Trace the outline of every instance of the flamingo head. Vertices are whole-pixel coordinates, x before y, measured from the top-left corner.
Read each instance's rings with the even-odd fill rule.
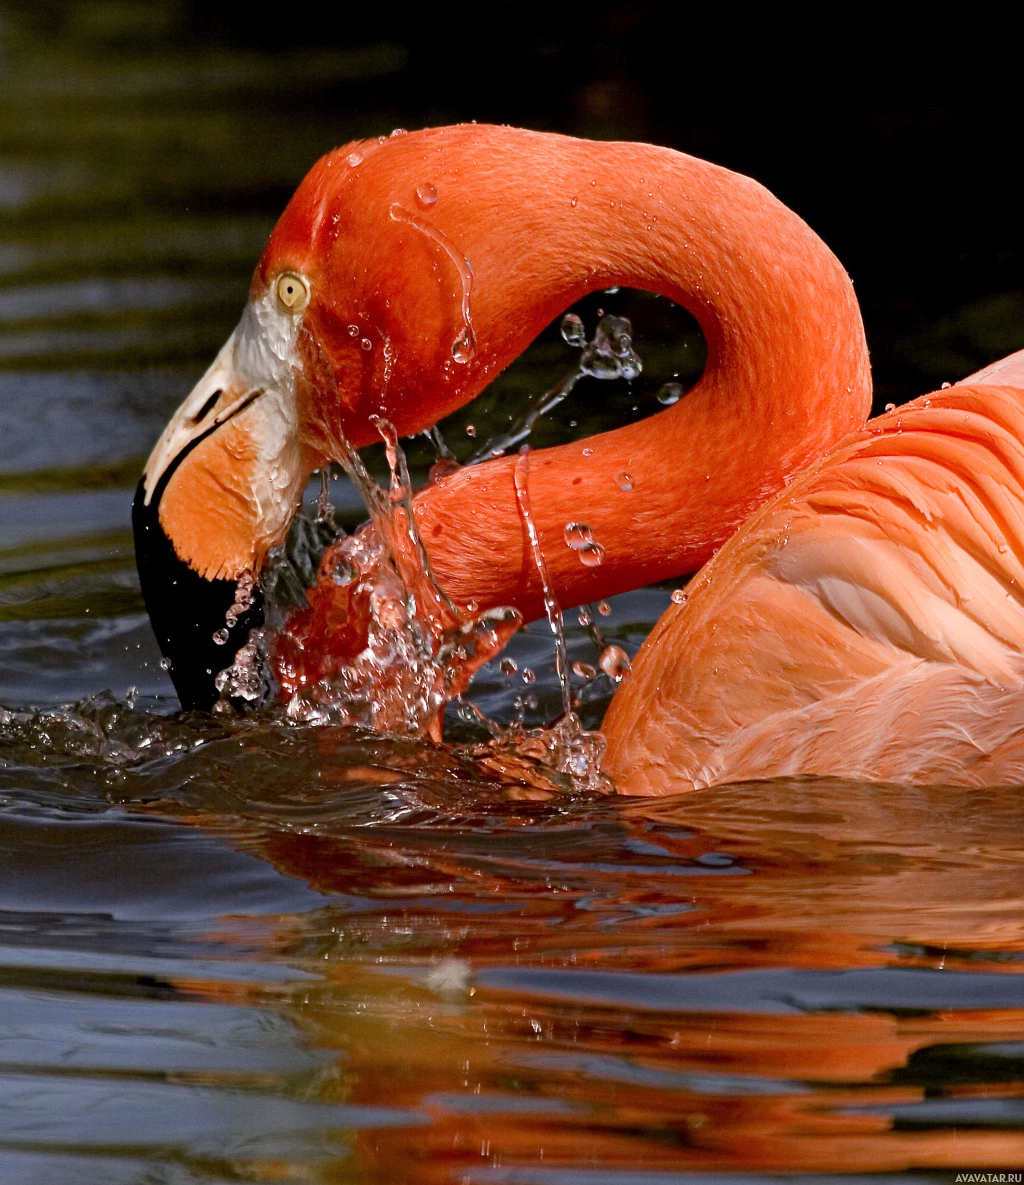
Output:
[[[255,272],[242,318],[214,361],[170,420],[149,458],[132,507],[137,561],[146,606],[181,702],[185,708],[210,708],[218,696],[213,682],[262,618],[258,577],[270,550],[284,540],[311,472],[342,454],[341,436],[355,449],[379,439],[374,418],[386,418],[404,436],[423,430],[474,396],[511,356],[501,345],[476,353],[467,297],[472,272],[463,254],[437,224],[445,222],[443,200],[431,211],[442,161],[437,150],[480,139],[480,129],[463,128],[347,145],[320,159],[297,190],[275,228]],[[253,587],[251,596],[237,596],[240,581]]]

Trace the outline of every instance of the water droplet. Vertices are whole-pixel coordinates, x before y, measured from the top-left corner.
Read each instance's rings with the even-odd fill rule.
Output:
[[[573,673],[589,682],[596,678],[599,672],[595,667],[590,664],[581,662],[576,662],[571,665]]]
[[[469,424],[466,428],[466,434],[470,437],[475,437],[477,431],[475,425]]]
[[[582,455],[585,457],[589,457],[593,455],[593,449],[589,447],[582,448]]]
[[[572,207],[576,207],[578,202],[578,196],[573,196],[570,203]]]
[[[382,134],[378,136],[378,144],[382,145],[387,142],[387,136]]]
[[[578,557],[581,563],[588,567],[594,567],[598,566],[602,563],[605,553],[604,547],[599,543],[595,542],[577,551]]]
[[[593,535],[591,529],[586,523],[571,522],[564,525],[564,539],[567,546],[573,550],[578,551],[593,544]]]
[[[623,472],[616,475],[616,482],[620,489],[625,492],[633,491],[633,481],[631,477],[628,473]]]
[[[676,604],[683,604],[687,599],[687,593],[682,589],[675,589],[671,595],[671,601]]]
[[[398,203],[391,203],[390,212],[391,219],[409,224],[436,243],[446,253],[459,274],[462,290],[461,312],[463,327],[450,348],[453,359],[462,364],[469,362],[476,353],[476,342],[472,324],[471,301],[473,270],[469,260],[442,231],[404,208]],[[446,361],[445,370],[449,369]]]
[[[657,393],[656,397],[659,403],[667,406],[677,403],[684,393],[682,385],[678,383],[668,382],[661,387]]]
[[[451,456],[441,458],[431,466],[428,475],[428,484],[435,484],[444,477],[456,471],[461,467],[458,461]]]
[[[229,631],[226,629],[221,629],[213,633],[212,639],[216,645],[223,645],[227,643],[229,636]]]
[[[420,205],[424,207],[428,207],[434,204],[438,198],[438,189],[433,183],[425,182],[416,187],[416,198]]]
[[[597,606],[599,614],[606,617],[610,615],[612,611],[610,604],[606,601],[600,601]]]
[[[390,134],[391,138],[399,137],[404,136],[408,134],[406,129],[398,127],[392,130]]]
[[[536,676],[532,669],[524,667],[521,673],[521,677],[524,683],[531,684],[535,682]]]
[[[365,351],[370,351],[374,347],[372,342],[369,338],[365,337],[361,339],[360,344],[361,348]]]
[[[451,347],[452,357],[458,362],[464,364],[469,362],[475,354],[475,336],[470,326],[465,326],[456,338]]]
[[[951,386],[951,382],[943,382],[940,389],[941,389],[945,390]]]
[[[586,346],[587,342],[585,329],[581,318],[573,313],[567,313],[562,319],[560,328],[562,336],[566,343],[575,348],[582,348]]]
[[[356,324],[349,324],[347,327],[347,331],[350,337],[358,337],[360,333],[360,327]]]
[[[164,657],[159,661],[160,669],[166,671],[171,669],[172,663],[171,659]]]
[[[517,665],[514,659],[507,657],[500,660],[499,667],[502,674],[509,675],[515,674],[518,669]]]
[[[345,586],[351,583],[355,579],[358,574],[355,565],[343,557],[339,557],[332,569],[330,575],[333,582],[340,586]]]
[[[888,413],[894,411],[896,406],[895,403],[890,402],[885,405],[885,412]]]
[[[364,158],[362,153],[358,152],[352,152],[347,159],[349,166],[356,167],[361,164]]]
[[[631,671],[631,666],[626,652],[616,645],[607,645],[601,653],[599,659],[599,665],[602,671],[615,682],[618,682]]]

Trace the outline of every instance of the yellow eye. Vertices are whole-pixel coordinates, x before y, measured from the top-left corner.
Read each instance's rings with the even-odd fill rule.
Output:
[[[310,298],[310,288],[307,280],[299,274],[292,272],[286,272],[279,277],[276,283],[276,292],[277,300],[284,310],[290,313],[297,313],[306,308]]]

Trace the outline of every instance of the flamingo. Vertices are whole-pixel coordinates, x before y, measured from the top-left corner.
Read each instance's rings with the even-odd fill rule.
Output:
[[[553,589],[563,604],[576,604],[700,569],[700,574],[654,628],[606,715],[606,767],[623,793],[658,795],[748,778],[801,774],[974,785],[1012,779],[1024,757],[1017,736],[1024,681],[1023,355],[868,423],[870,372],[862,324],[850,281],[832,253],[801,219],[751,179],[667,148],[635,143],[595,143],[509,128],[464,125],[346,145],[321,159],[300,185],[270,237],[239,326],[169,424],[149,459],[132,511],[145,601],[183,707],[209,707],[217,696],[213,681],[260,618],[258,575],[270,549],[283,540],[310,473],[351,446],[371,443],[379,416],[405,435],[424,430],[478,394],[556,315],[589,292],[621,284],[662,293],[694,313],[708,342],[708,362],[701,380],[683,400],[642,422],[531,456],[530,498]],[[516,500],[514,458],[502,458],[446,476],[416,496],[415,517],[440,583],[458,605],[514,605],[529,619],[542,613],[543,593]],[[585,520],[605,550],[602,564],[586,567],[564,541],[565,525]],[[331,593],[321,580],[315,595],[328,619]]]

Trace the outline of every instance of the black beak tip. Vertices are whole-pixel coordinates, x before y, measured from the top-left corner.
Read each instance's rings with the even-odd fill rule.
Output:
[[[158,518],[159,499],[163,482],[146,505],[144,482],[140,482],[133,501],[132,517],[137,566],[144,601],[155,634],[183,709],[209,711],[219,698],[215,677],[233,662],[238,650],[247,642],[249,631],[262,625],[264,617],[261,589],[254,589],[250,606],[229,627],[227,613],[236,600],[236,582],[228,580],[209,580],[199,575],[178,557]]]

